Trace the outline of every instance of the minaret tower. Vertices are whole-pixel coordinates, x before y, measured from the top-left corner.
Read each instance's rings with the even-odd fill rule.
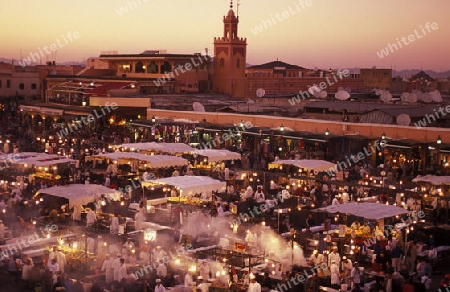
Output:
[[[214,61],[213,90],[216,92],[229,95],[232,97],[245,97],[246,77],[245,78],[246,55],[246,38],[238,38],[238,29],[239,17],[235,15],[233,8],[233,0],[230,3],[230,8],[226,16],[223,17],[223,22],[224,26],[223,37],[214,37]]]

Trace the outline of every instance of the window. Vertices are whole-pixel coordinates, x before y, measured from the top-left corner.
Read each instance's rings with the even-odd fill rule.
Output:
[[[19,85],[19,89],[23,90],[24,88],[24,83],[20,83]]]
[[[165,62],[161,65],[161,73],[162,71],[165,75],[166,74],[170,72],[172,72],[172,66],[169,64],[171,63]]]
[[[135,68],[135,73],[145,73],[145,67],[142,62],[141,63],[140,61],[136,63]]]
[[[6,87],[9,88],[11,87],[11,82],[12,81],[8,80],[6,82]]]
[[[31,85],[31,89],[35,90],[36,88],[37,90],[37,86],[36,83],[32,83]]]
[[[240,68],[240,59],[237,59],[236,63],[236,67],[239,68]]]
[[[125,73],[130,73],[131,71],[131,65],[122,65],[122,72]]]
[[[2,80],[0,80],[0,88],[2,88]]]
[[[220,60],[220,68],[224,68],[224,60],[222,57]]]
[[[147,69],[147,73],[158,73],[158,65],[154,62],[152,61],[149,65],[148,63]]]

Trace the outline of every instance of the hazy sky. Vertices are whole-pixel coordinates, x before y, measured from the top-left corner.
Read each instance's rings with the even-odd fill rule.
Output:
[[[239,9],[240,22],[238,35],[247,38],[248,47],[247,63],[259,64],[279,59],[286,62],[309,68],[373,67],[401,69],[420,68],[442,71],[450,69],[450,31],[450,0],[419,1],[415,0],[380,0],[376,1],[346,0],[311,0],[302,4],[300,0],[242,0]],[[214,37],[223,35],[222,17],[228,12],[229,1],[224,0],[57,0],[5,0],[0,7],[0,28],[0,57],[17,59],[42,51],[44,62],[47,54],[42,49],[55,43],[57,49],[56,62],[81,61],[86,58],[99,55],[101,51],[117,51],[124,54],[138,53],[150,49],[165,49],[170,53],[190,53],[201,52],[207,47],[212,51]],[[381,58],[377,55],[390,44],[398,45]],[[79,39],[69,38],[67,34],[79,32]],[[425,27],[427,22],[436,24],[429,32]],[[405,38],[401,48],[396,41]],[[415,35],[412,42],[407,40],[410,34]]]

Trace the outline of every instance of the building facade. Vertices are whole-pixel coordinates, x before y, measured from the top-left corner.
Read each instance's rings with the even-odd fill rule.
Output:
[[[390,90],[392,86],[392,69],[384,69],[370,68],[372,69],[360,68],[360,76],[364,82],[364,91],[370,91],[374,89]]]
[[[21,67],[3,63],[4,64],[0,64],[0,97],[15,97],[34,98],[39,96],[41,87],[40,80],[40,75],[38,71],[34,69],[22,68]]]

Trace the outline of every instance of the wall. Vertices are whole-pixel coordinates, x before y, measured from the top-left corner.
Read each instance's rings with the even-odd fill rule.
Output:
[[[167,110],[147,109],[147,120],[151,117],[177,119],[182,118],[192,120],[201,121],[205,118],[208,123],[221,124],[238,124],[242,121],[246,122],[250,122],[256,127],[261,127],[276,128],[282,126],[291,128],[297,131],[307,131],[320,134],[324,133],[328,128],[331,136],[360,135],[372,139],[380,139],[383,132],[390,138],[399,140],[402,139],[408,139],[416,141],[419,143],[434,143],[439,135],[444,143],[450,143],[450,129],[429,127],[418,129],[414,127],[410,127],[391,125],[352,123],[329,121],[309,119],[276,117],[268,116],[245,115],[226,113],[208,112],[202,113],[187,111],[173,111]]]

